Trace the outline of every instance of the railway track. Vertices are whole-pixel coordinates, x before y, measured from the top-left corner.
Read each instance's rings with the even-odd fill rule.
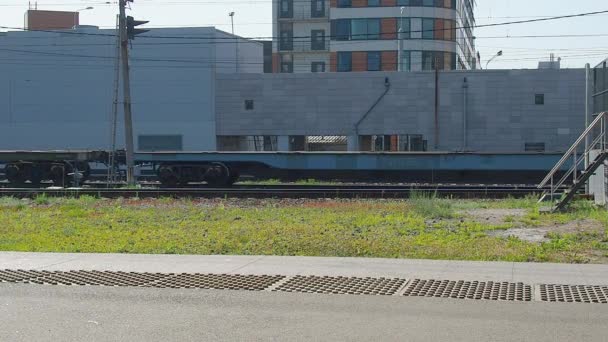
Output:
[[[493,198],[524,197],[542,192],[533,185],[427,185],[238,185],[228,188],[195,187],[173,188],[161,188],[155,187],[131,189],[117,188],[96,188],[92,187],[74,188],[0,188],[0,196],[10,196],[20,198],[31,198],[41,195],[53,197],[68,197],[91,196],[103,198],[137,197],[142,198],[179,197],[226,198],[359,198],[408,198],[414,193],[419,192],[432,193],[442,197],[465,198]]]

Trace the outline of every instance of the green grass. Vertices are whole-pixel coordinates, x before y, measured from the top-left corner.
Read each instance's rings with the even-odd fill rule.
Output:
[[[608,231],[565,234],[551,234],[549,242],[538,244],[511,238],[493,237],[489,232],[507,229],[515,224],[528,223],[532,225],[557,224],[579,219],[592,219],[608,226],[608,213],[585,202],[577,202],[572,213],[540,215],[534,198],[500,201],[467,201],[436,198],[433,194],[415,193],[409,201],[389,200],[225,200],[124,199],[112,200],[83,197],[76,199],[61,199],[37,197],[33,200],[0,198],[0,250],[6,251],[192,254],[288,255],[483,260],[557,262],[603,262],[608,260]],[[525,208],[527,214],[523,217],[510,217],[501,224],[493,225],[473,221],[463,216],[463,210],[480,208]]]

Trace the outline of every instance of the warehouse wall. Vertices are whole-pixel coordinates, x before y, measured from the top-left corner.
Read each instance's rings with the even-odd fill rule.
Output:
[[[422,134],[428,142],[429,150],[496,152],[523,152],[526,144],[544,143],[547,152],[565,151],[582,131],[584,124],[585,70],[572,69],[568,70],[505,70],[440,72],[439,77],[439,142],[435,148],[435,72],[401,72],[298,74],[220,75],[216,81],[216,111],[218,135],[327,135],[336,136],[413,134]],[[463,121],[464,101],[463,84],[466,77],[468,86],[467,125],[467,147],[463,146]],[[390,89],[384,98],[361,123],[356,133],[355,125],[385,90],[385,77],[390,81]],[[254,110],[245,110],[244,100],[254,100]],[[544,96],[544,105],[536,104],[536,94]]]
[[[0,35],[0,138],[0,149],[107,149],[110,145],[110,132],[115,72],[116,42],[114,31],[91,28],[64,32],[11,32]],[[214,94],[214,78],[216,73],[234,72],[235,51],[224,44],[217,52],[214,44],[192,44],[191,40],[138,37],[133,42],[131,52],[131,73],[135,139],[135,147],[140,148],[137,142],[147,140],[147,148],[168,142],[185,150],[216,150]],[[240,58],[247,72],[262,72],[262,44],[244,42],[240,47]],[[177,28],[173,29],[154,29],[144,35],[162,36],[213,37],[228,35],[211,28]],[[124,146],[122,103],[119,107],[119,147]],[[217,64],[215,59],[233,62],[230,64]]]

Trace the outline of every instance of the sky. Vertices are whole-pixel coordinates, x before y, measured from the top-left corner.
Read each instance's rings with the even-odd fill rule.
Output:
[[[573,68],[584,67],[585,63],[596,65],[608,57],[608,28],[605,23],[608,19],[608,14],[543,22],[490,27],[475,28],[476,46],[482,57],[482,66],[499,51],[503,50],[503,56],[496,58],[489,64],[489,68],[536,68],[539,60],[548,60],[551,52],[562,59],[562,67]],[[225,31],[231,31],[229,12],[235,11],[235,33],[245,37],[272,37],[271,0],[135,0],[128,14],[142,20],[150,20],[149,27],[168,27],[213,26]],[[477,0],[477,7],[475,13],[478,25],[524,20],[597,11],[608,10],[608,2],[604,0]],[[104,28],[114,28],[118,6],[113,0],[38,0],[38,9],[75,11],[88,7],[95,7],[91,10],[81,11],[81,24],[95,25]],[[28,7],[28,0],[0,0],[0,26],[15,27],[23,27],[23,16]],[[525,38],[521,36],[554,36],[548,37]],[[562,37],[568,35],[577,37]]]

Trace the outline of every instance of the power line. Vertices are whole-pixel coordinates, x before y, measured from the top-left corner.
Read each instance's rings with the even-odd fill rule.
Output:
[[[551,21],[564,19],[584,17],[608,13],[608,10],[590,12],[568,15],[557,16],[545,18],[531,19],[489,24],[464,26],[449,28],[418,30],[412,30],[403,33],[418,33],[442,31],[449,31],[463,29],[471,29],[521,24]],[[193,39],[198,40],[202,39],[207,40],[232,40],[239,39],[239,37],[224,37],[168,36],[143,35],[138,38],[154,39]],[[14,27],[0,26],[0,28],[5,29],[41,32],[57,33],[81,35],[96,36],[115,36],[115,34],[106,34],[71,31],[43,30],[28,30]],[[268,39],[278,40],[280,37],[267,36],[265,37],[240,37],[243,39],[255,40]],[[348,37],[368,37],[373,35],[367,34],[352,34]],[[312,36],[297,36],[292,38],[293,40],[302,39],[312,39]],[[379,35],[391,35],[399,33],[398,32],[380,32]],[[329,38],[340,38],[343,36],[329,35]]]

